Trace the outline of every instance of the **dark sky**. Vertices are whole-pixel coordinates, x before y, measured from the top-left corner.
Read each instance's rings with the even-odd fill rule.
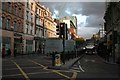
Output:
[[[93,35],[91,34],[98,32],[101,26],[104,22],[104,19],[103,19],[105,11],[105,2],[41,2],[42,5],[44,5],[49,8],[52,13],[52,15],[54,18],[57,17],[72,16],[76,16],[77,18],[77,23],[78,31],[77,29],[78,33],[77,34],[85,38],[89,38]]]

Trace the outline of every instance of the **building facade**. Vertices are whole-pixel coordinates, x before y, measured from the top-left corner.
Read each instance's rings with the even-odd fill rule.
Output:
[[[34,34],[35,28],[35,14],[36,16],[35,11],[36,2],[33,0],[27,0],[27,2],[24,2],[25,6],[24,13],[24,35],[23,39],[24,47],[24,52],[25,54],[29,53],[33,53],[31,52],[35,51],[35,43],[34,36],[35,32]]]
[[[116,62],[120,59],[120,48],[119,50],[120,44],[120,2],[109,2],[108,4],[107,2],[106,12],[104,17],[105,21],[105,25],[106,37],[107,41],[111,41],[112,45],[112,54],[111,54],[113,58],[113,61]]]
[[[39,3],[41,2],[36,2],[36,9],[35,24],[35,38],[34,36],[35,44],[35,52],[39,52],[39,51],[43,53],[44,46],[44,42],[45,38],[51,37],[55,37],[56,35],[56,27],[53,20],[51,12],[50,13],[49,9],[44,6]]]
[[[8,49],[10,49],[12,53],[13,56],[15,48],[17,50],[17,54],[26,54],[36,52],[38,51],[43,52],[44,46],[44,44],[45,38],[52,37],[56,37],[56,23],[55,25],[54,21],[52,17],[52,14],[49,9],[44,6],[39,3],[41,2],[36,2],[36,0],[27,0],[27,2],[2,2],[0,16],[0,38],[1,36],[0,45],[0,49],[1,51],[3,46],[4,46],[7,52]]]
[[[65,22],[67,24],[68,32],[68,39],[76,39],[77,37],[77,18],[73,16],[74,17],[70,16],[71,17],[68,16],[66,17],[64,17],[60,19],[61,22]]]
[[[0,30],[1,33],[2,31],[2,34],[0,36],[2,36],[2,41],[1,45],[2,47],[4,46],[6,50],[6,52],[9,48],[11,50],[11,54],[14,55],[14,51],[15,47],[17,49],[17,53],[19,53],[23,52],[23,45],[22,40],[23,34],[24,18],[24,13],[23,15],[24,11],[24,4],[21,2],[2,2],[2,12],[0,14],[0,19],[2,23]],[[5,53],[7,54],[7,52]]]

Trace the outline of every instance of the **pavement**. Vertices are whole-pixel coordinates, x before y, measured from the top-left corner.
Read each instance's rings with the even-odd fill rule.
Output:
[[[116,64],[118,63],[114,62],[113,58],[111,56],[109,57],[109,61],[107,61],[103,58],[98,55],[96,55],[100,58],[101,58],[104,63],[109,64]]]

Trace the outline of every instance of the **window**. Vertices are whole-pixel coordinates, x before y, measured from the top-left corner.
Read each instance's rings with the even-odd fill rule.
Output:
[[[38,24],[39,20],[38,22],[38,17],[36,17],[36,24]]]
[[[3,25],[5,21],[5,17],[2,17],[2,23]]]
[[[24,33],[28,33],[28,24],[26,24],[26,32]]]
[[[36,12],[37,14],[37,9],[38,9],[36,5]]]
[[[39,8],[39,14],[41,14],[41,10]]]
[[[31,22],[33,22],[33,14],[31,12]]]
[[[2,9],[5,10],[5,2],[2,2]]]
[[[39,9],[37,7],[37,13],[39,16]]]
[[[2,17],[0,15],[0,30],[2,27]]]
[[[17,28],[16,27],[16,21],[14,21],[13,23],[14,29],[15,32]]]
[[[11,7],[11,3],[9,1],[7,4],[7,11],[10,12],[11,10],[10,11]]]
[[[33,3],[31,3],[31,10],[33,10]]]
[[[10,27],[10,19],[7,19],[6,28],[7,29],[11,28]]]
[[[18,16],[21,17],[21,8],[19,8],[19,11]]]
[[[43,29],[40,29],[40,34],[42,38],[43,35]]]
[[[16,6],[14,6],[13,12],[16,16]]]
[[[31,24],[30,33],[31,35],[32,33],[33,28],[32,30],[33,27],[33,24]]]
[[[28,17],[29,13],[30,12],[26,11],[26,18],[28,21]]]
[[[20,23],[18,23],[18,31],[21,32],[20,25]]]
[[[29,8],[29,0],[27,0],[27,8]]]

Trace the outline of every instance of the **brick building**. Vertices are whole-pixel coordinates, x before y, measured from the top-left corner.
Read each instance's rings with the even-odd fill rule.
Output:
[[[21,2],[2,2],[2,12],[0,12],[0,17],[2,24],[1,28],[0,29],[0,30],[2,33],[0,36],[2,36],[2,41],[1,46],[5,46],[6,51],[9,49],[11,49],[12,54],[14,55],[14,48],[17,48],[17,52],[21,52],[23,49],[22,45],[23,45],[22,41],[21,40],[23,36],[23,32],[24,20],[24,13],[23,15],[24,11],[24,4]]]

